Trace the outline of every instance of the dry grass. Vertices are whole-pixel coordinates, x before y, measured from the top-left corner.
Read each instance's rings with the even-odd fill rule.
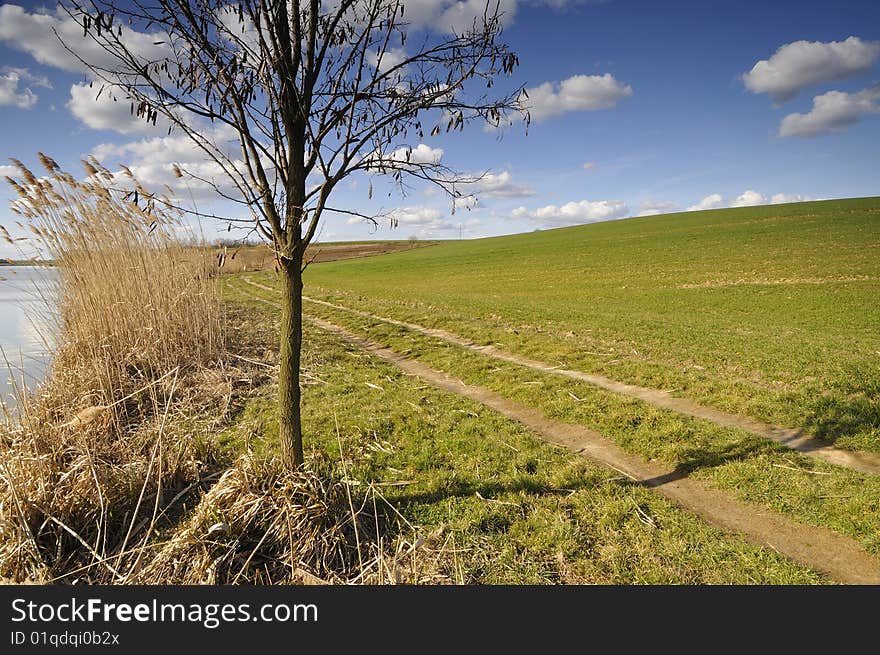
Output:
[[[277,270],[275,255],[272,248],[264,244],[253,245],[249,243],[235,246],[228,246],[224,245],[219,247],[217,260],[223,273],[234,273]]]
[[[171,533],[151,560],[132,580],[141,584],[344,584],[349,583],[374,584],[436,582],[443,577],[436,574],[442,550],[434,550],[440,533],[411,541],[401,537],[385,542],[389,520],[395,529],[416,530],[394,511],[375,488],[352,490],[352,481],[334,475],[329,462],[321,457],[309,459],[305,467],[295,472],[284,471],[276,461],[265,462],[243,455],[206,494],[190,518]]]
[[[122,180],[93,160],[84,162],[88,176],[84,181],[60,170],[52,159],[39,155],[47,174],[39,178],[18,162],[19,179],[8,179],[19,195],[15,208],[34,236],[32,245],[58,264],[58,287],[51,292],[60,314],[58,348],[49,377],[35,395],[20,395],[16,417],[8,414],[0,433],[0,579],[21,582],[194,584],[203,583],[370,583],[442,581],[434,564],[444,557],[443,548],[432,550],[433,539],[387,538],[389,532],[416,534],[374,488],[361,489],[333,471],[331,463],[313,456],[304,470],[285,472],[276,460],[243,456],[233,463],[213,437],[228,422],[235,395],[267,376],[265,363],[227,354],[214,252],[183,237],[182,223],[167,201],[153,196],[127,172]]]
[[[209,255],[202,256],[181,239],[182,221],[165,200],[152,197],[130,174],[120,180],[94,160],[83,162],[88,176],[83,181],[60,169],[51,158],[39,155],[46,172],[40,178],[18,162],[18,179],[6,178],[19,195],[13,207],[32,234],[31,246],[58,265],[57,287],[49,292],[59,314],[58,346],[49,377],[34,396],[20,395],[16,417],[8,416],[0,440],[0,575],[16,580],[121,582],[138,562],[171,496],[203,478],[209,448],[175,425],[199,392],[204,396],[203,370],[224,366],[224,333],[219,291]]]
[[[44,257],[56,261],[59,273],[56,301],[60,313],[62,342],[56,360],[58,368],[85,377],[69,386],[94,390],[97,396],[90,399],[91,405],[112,404],[131,380],[149,381],[175,368],[202,365],[217,359],[223,350],[222,309],[211,254],[183,242],[189,235],[181,216],[173,211],[167,196],[155,198],[128,172],[115,176],[93,159],[84,163],[88,176],[83,181],[59,169],[52,159],[40,155],[47,174],[39,178],[19,163],[20,180],[8,179],[19,195],[12,209],[21,216],[34,236],[31,243]],[[130,191],[116,191],[119,186]]]

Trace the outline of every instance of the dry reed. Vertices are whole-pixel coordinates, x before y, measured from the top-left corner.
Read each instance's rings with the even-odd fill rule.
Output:
[[[52,158],[39,154],[46,174],[38,176],[14,159],[19,175],[6,179],[18,193],[12,207],[31,236],[30,247],[57,265],[57,284],[46,299],[57,307],[59,327],[53,363],[47,379],[34,395],[19,395],[17,416],[8,416],[0,440],[0,575],[17,580],[74,580],[114,582],[124,581],[127,552],[135,545],[145,545],[164,498],[202,477],[203,454],[193,436],[174,429],[172,418],[206,365],[222,365],[224,346],[222,307],[210,253],[182,240],[183,223],[166,198],[153,197],[128,171],[116,176],[93,159],[83,162],[87,175],[83,180],[60,169]]]
[[[87,377],[73,387],[90,387],[105,398],[95,398],[93,404],[110,404],[129,380],[150,380],[174,368],[207,363],[221,355],[223,344],[220,297],[216,279],[212,274],[213,256],[196,242],[185,243],[188,229],[179,213],[173,210],[169,196],[157,197],[146,190],[126,168],[116,176],[92,158],[83,162],[88,176],[83,180],[61,170],[51,158],[39,155],[47,174],[38,178],[18,161],[19,179],[6,178],[19,194],[12,209],[21,216],[33,237],[30,244],[46,258],[55,261],[59,274],[56,301],[60,316],[62,341],[56,358],[57,366]]]
[[[224,471],[225,463],[213,449],[212,432],[227,413],[236,383],[265,375],[265,364],[254,362],[254,370],[232,365],[225,357],[222,312],[212,253],[202,244],[182,240],[182,223],[167,201],[153,196],[125,169],[122,181],[93,159],[84,162],[88,176],[80,181],[40,154],[47,175],[39,178],[18,162],[19,179],[8,179],[19,195],[16,209],[34,236],[34,245],[58,265],[58,286],[54,293],[60,318],[58,349],[48,378],[34,396],[21,396],[18,415],[0,429],[0,578],[20,582],[191,584],[216,583],[270,584],[444,582],[446,552],[439,533],[422,538],[373,486],[359,487],[347,478],[344,459],[340,477],[326,459],[314,454],[302,471],[284,471],[277,460],[257,461],[245,454]],[[191,425],[203,420],[201,433]]]

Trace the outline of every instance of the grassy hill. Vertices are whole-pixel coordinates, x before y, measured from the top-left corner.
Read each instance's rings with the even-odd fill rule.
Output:
[[[456,242],[378,257],[313,265],[307,272],[306,293],[384,315],[446,329],[483,343],[498,343],[515,352],[629,382],[664,389],[734,412],[785,425],[804,427],[845,447],[880,451],[880,197],[674,214],[602,223],[495,238]]]
[[[438,242],[430,241],[398,241],[371,241],[316,243],[311,244],[306,251],[305,260],[311,263],[316,263],[379,255],[433,245]],[[222,269],[224,273],[234,273],[272,270],[275,265],[274,256],[270,247],[265,244],[253,245],[254,244],[236,245],[227,246]],[[211,250],[217,250],[214,245]]]

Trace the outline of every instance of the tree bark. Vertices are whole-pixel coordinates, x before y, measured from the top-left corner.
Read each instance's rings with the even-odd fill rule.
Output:
[[[299,381],[302,340],[302,278],[301,263],[296,259],[280,258],[282,281],[282,311],[280,333],[279,410],[279,436],[281,440],[282,456],[285,465],[290,471],[303,465],[303,446],[300,405],[301,399],[300,379]]]

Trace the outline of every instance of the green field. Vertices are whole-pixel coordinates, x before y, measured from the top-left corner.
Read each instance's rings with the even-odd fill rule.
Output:
[[[473,241],[443,243],[432,248],[310,266],[305,295],[384,317],[437,328],[534,359],[673,393],[736,414],[809,431],[844,449],[880,451],[880,199],[859,199],[659,216]],[[354,442],[391,444],[392,453],[368,453],[352,459],[360,480],[410,479],[414,484],[393,492],[391,500],[405,516],[428,529],[447,523],[465,549],[454,579],[487,582],[795,580],[801,573],[765,559],[733,535],[714,532],[703,521],[642,488],[628,501],[621,500],[637,488],[580,460],[537,443],[534,434],[487,409],[429,387],[307,325],[307,348],[319,385],[307,378],[303,409],[311,447],[338,457],[335,425]],[[305,311],[472,385],[480,386],[556,420],[598,431],[630,454],[659,462],[753,507],[757,514],[774,513],[848,537],[870,552],[880,553],[880,477],[821,462],[739,428],[725,427],[558,375],[499,360],[400,325],[307,301]],[[226,296],[262,314],[277,314],[255,298],[278,304],[277,280],[271,272],[226,277]],[[258,435],[274,435],[272,393],[245,411],[259,422]],[[651,500],[651,516],[666,516],[645,536],[638,515],[623,510]],[[707,556],[718,563],[719,574],[692,547],[705,542]]]
[[[426,583],[491,584],[822,584],[830,579],[769,549],[748,542],[743,536],[719,530],[643,486],[542,441],[523,426],[465,398],[436,389],[306,323],[303,365],[303,419],[308,457],[329,461],[359,488],[376,485],[406,523],[400,529],[404,536],[441,534],[420,557],[428,560],[418,581]],[[215,439],[233,458],[247,451],[266,458],[277,452],[276,384],[270,383],[257,388],[243,406],[235,408],[233,422]],[[240,351],[252,356],[274,349],[279,311],[253,299],[255,295],[278,301],[272,293],[256,294],[234,277],[228,277],[224,288],[234,325],[232,337]],[[392,531],[383,535],[389,543],[398,535]]]
[[[480,343],[500,345],[513,352],[622,381],[665,390],[734,413],[789,427],[804,428],[844,449],[880,450],[880,197],[710,211],[631,219],[503,237],[460,242],[379,257],[314,265],[307,271],[306,294],[386,316],[449,330]],[[273,285],[271,273],[261,279]]]

